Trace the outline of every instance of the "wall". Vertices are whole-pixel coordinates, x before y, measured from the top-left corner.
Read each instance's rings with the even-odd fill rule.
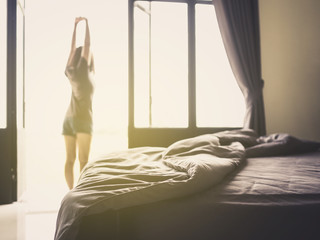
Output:
[[[286,132],[301,138],[316,140],[320,140],[320,29],[320,0],[259,0],[260,11],[261,37],[262,76],[265,81],[264,93],[267,129],[267,134],[278,132]]]

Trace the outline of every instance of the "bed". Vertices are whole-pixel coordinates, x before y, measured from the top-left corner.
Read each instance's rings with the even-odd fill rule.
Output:
[[[89,163],[82,173],[76,187],[66,195],[61,204],[57,220],[55,240],[87,239],[137,239],[141,240],[160,239],[320,239],[320,234],[318,230],[320,211],[320,144],[316,142],[301,140],[286,134],[275,134],[259,137],[250,129],[237,130],[203,135],[175,142],[167,148],[157,147],[143,147],[110,153]]]

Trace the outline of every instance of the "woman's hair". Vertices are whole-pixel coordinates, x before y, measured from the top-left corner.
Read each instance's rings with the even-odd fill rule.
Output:
[[[94,61],[94,57],[92,53],[91,55],[90,58],[91,56],[90,66],[89,67],[90,71],[94,72],[95,73]]]
[[[83,46],[78,46],[80,47],[77,47],[74,55],[73,62],[73,66],[76,67],[79,63],[81,57]],[[95,71],[94,65],[94,61],[93,54],[91,54],[91,58],[90,65],[89,67],[90,71]]]
[[[73,62],[73,66],[76,67],[79,63],[81,57],[82,49],[83,47],[81,46],[79,47],[77,47],[75,53],[74,52]]]

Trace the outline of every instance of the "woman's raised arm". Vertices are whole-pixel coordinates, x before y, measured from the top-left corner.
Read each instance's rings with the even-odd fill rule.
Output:
[[[84,19],[85,18],[80,17],[76,17],[78,18],[75,18],[74,28],[72,38],[71,44],[71,48],[67,64],[67,66],[70,66],[72,62],[76,49],[76,33],[77,25],[80,21]]]
[[[82,57],[84,57],[87,61],[88,65],[90,65],[90,60],[89,55],[90,57],[90,32],[87,18],[83,18],[86,22],[86,29],[85,33],[84,46],[82,50]]]

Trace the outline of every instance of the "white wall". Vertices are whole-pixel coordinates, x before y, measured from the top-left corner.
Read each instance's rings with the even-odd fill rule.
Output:
[[[266,121],[268,134],[276,132],[286,132],[301,138],[316,140],[320,140],[320,29],[320,0],[259,0],[260,9],[261,39],[262,69],[262,76],[265,81],[264,95],[265,101]]]

